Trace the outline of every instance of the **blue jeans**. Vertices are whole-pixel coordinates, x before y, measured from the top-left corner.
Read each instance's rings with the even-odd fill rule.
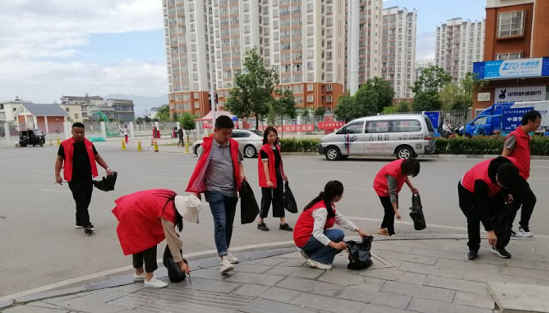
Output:
[[[220,192],[214,191],[206,191],[205,196],[206,200],[209,204],[213,216],[214,224],[214,237],[217,250],[219,256],[227,255],[227,251],[231,241],[233,225],[238,197],[229,197]]]
[[[332,264],[334,259],[336,255],[342,251],[337,249],[332,248],[321,243],[312,236],[311,236],[306,245],[301,248],[303,250],[307,253],[308,257],[313,260],[323,264]],[[339,229],[329,229],[324,231],[324,235],[328,237],[332,241],[336,243],[343,241],[344,237],[344,232]]]

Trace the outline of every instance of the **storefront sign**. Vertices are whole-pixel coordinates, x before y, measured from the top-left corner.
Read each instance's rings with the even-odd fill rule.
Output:
[[[479,102],[484,101],[490,101],[491,95],[489,92],[484,92],[486,93],[478,93],[477,98],[477,99]]]
[[[513,102],[532,101],[537,101],[546,100],[546,92],[547,86],[532,86],[528,87],[519,87],[497,88],[495,90],[495,103]]]

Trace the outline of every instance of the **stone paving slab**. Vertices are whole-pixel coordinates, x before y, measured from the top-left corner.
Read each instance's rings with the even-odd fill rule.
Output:
[[[526,313],[549,312],[549,287],[543,286],[522,285],[518,284],[493,283],[489,283],[488,286],[490,293],[494,299],[497,306],[502,313]]]

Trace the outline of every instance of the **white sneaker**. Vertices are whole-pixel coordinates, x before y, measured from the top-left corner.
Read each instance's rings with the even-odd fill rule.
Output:
[[[332,266],[328,264],[324,264],[311,259],[308,259],[307,262],[308,265],[314,268],[317,268],[323,270],[329,270],[333,267]]]
[[[144,280],[144,285],[145,287],[156,288],[163,288],[168,286],[168,284],[158,279],[154,276],[148,281]]]
[[[229,252],[227,252],[227,257],[228,259],[231,264],[235,264],[239,263],[239,259],[237,258]]]
[[[516,235],[516,236],[521,237],[533,237],[533,235],[528,229],[524,229],[521,227],[519,227],[518,232]]]
[[[222,256],[220,262],[220,267],[219,272],[222,273],[226,273],[230,271],[234,270],[234,266],[230,263],[229,259],[226,256]]]
[[[134,279],[133,277],[134,282],[141,282],[145,281],[145,272],[142,273],[138,275],[134,273]]]

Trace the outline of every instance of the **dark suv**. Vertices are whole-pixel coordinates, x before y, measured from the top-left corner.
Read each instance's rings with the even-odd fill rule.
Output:
[[[38,145],[42,147],[45,143],[46,141],[45,137],[47,136],[39,129],[31,129],[29,130],[19,131],[19,139],[20,137],[19,143],[21,147],[27,147],[25,146],[30,145],[34,146]]]

